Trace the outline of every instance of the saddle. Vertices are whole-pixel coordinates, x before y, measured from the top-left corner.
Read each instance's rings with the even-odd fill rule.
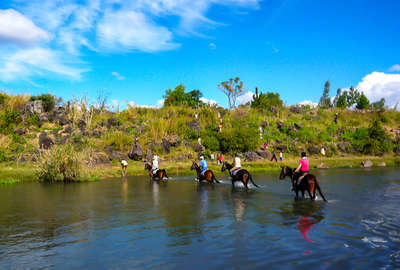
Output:
[[[243,169],[239,168],[237,169],[232,172],[232,176],[236,176],[237,173],[241,170]]]

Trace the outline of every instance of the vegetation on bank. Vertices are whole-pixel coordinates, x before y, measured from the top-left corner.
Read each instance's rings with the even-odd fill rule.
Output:
[[[153,152],[157,153],[172,172],[177,175],[190,173],[186,165],[197,158],[200,153],[210,158],[212,154],[221,153],[229,160],[234,153],[241,153],[245,164],[256,171],[277,167],[281,163],[269,162],[273,152],[283,151],[285,162],[295,167],[300,152],[306,151],[312,160],[322,162],[330,167],[340,167],[359,166],[361,161],[367,158],[385,161],[388,166],[397,164],[396,155],[400,155],[400,112],[385,108],[383,100],[371,104],[363,93],[353,88],[345,91],[339,90],[334,98],[329,97],[329,82],[325,85],[319,106],[285,106],[278,93],[256,91],[252,102],[236,107],[236,98],[244,93],[244,85],[238,77],[222,83],[219,87],[229,97],[231,109],[208,105],[201,101],[202,94],[199,90],[187,91],[183,85],[166,90],[164,107],[158,109],[129,106],[123,110],[110,110],[106,105],[106,95],[100,95],[94,103],[86,97],[78,98],[64,102],[49,94],[34,96],[0,93],[0,156],[2,179],[39,179],[46,182],[94,179],[120,175],[119,160],[130,158],[136,160],[128,170],[128,174],[144,174],[143,161],[150,159]],[[7,165],[14,173],[7,174]],[[325,155],[320,151],[324,148]]]

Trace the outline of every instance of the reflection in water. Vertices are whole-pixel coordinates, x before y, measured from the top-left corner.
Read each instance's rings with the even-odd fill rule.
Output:
[[[213,190],[213,185],[211,185],[207,183],[199,183],[197,186],[197,190],[200,194],[200,213],[202,217],[206,217],[207,216],[209,200],[209,192]]]
[[[246,201],[250,196],[250,192],[246,191],[238,191],[232,190],[233,212],[234,211],[235,220],[239,222],[243,221],[243,217],[245,213],[246,207]]]
[[[124,204],[127,204],[128,202],[128,181],[126,177],[122,178],[121,189],[122,187],[122,196]]]
[[[154,181],[150,181],[150,185],[152,185],[152,195],[154,206],[157,207],[159,206],[160,197],[159,194],[159,184],[160,186],[159,182]]]

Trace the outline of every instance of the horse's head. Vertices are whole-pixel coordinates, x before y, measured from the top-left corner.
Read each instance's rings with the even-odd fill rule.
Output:
[[[198,166],[199,167],[195,161],[193,161],[190,169],[193,170],[197,170]]]
[[[145,164],[145,168],[144,166],[145,170],[150,170],[152,168],[150,164],[146,163]]]
[[[279,179],[282,180],[286,177],[289,176],[291,176],[293,172],[291,168],[287,166],[283,166],[280,174]]]

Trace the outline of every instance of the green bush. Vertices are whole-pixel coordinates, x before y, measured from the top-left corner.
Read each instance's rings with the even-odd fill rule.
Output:
[[[16,124],[17,126],[22,120],[20,112],[16,110],[11,109],[7,109],[3,111],[0,111],[0,128],[1,132],[6,133],[12,132],[14,129]]]
[[[43,94],[39,96],[32,96],[30,97],[30,101],[41,100],[43,105],[43,108],[45,112],[49,112],[53,110],[57,102],[56,101],[56,97],[50,94]]]

